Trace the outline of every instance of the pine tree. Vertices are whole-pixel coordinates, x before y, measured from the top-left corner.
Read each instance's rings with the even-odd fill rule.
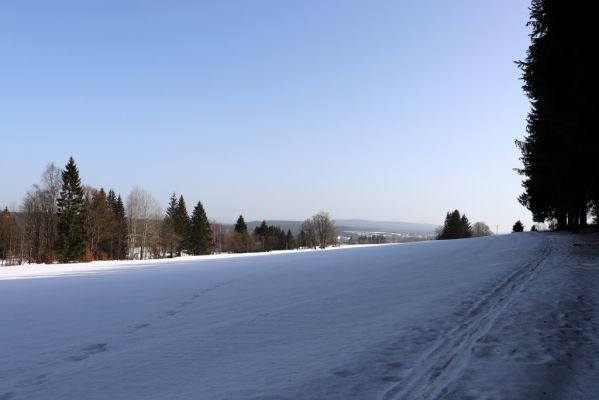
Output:
[[[86,220],[85,209],[85,198],[80,179],[78,169],[72,156],[70,158],[62,174],[62,188],[57,202],[58,206],[58,218],[59,216],[58,231],[59,249],[63,261],[68,262],[82,259],[85,253],[86,234],[85,225]]]
[[[167,251],[169,257],[173,257],[176,251],[180,252],[181,237],[177,234],[175,226],[177,220],[178,204],[177,198],[175,193],[173,193],[170,198],[168,207],[162,225],[162,235]]]
[[[520,220],[518,220],[513,226],[512,232],[523,232],[524,230],[524,226]]]
[[[178,255],[180,256],[182,252],[189,249],[190,233],[191,224],[185,201],[183,195],[181,195],[177,203],[177,207],[175,211],[174,220],[174,227],[175,233],[179,236],[180,240],[177,250]]]
[[[523,182],[524,192],[518,200],[531,211],[535,222],[547,220],[556,220],[558,229],[571,229],[575,231],[586,224],[587,214],[591,199],[599,199],[599,134],[599,126],[596,111],[599,107],[596,94],[596,60],[599,56],[598,35],[593,3],[585,0],[558,1],[550,0],[533,0],[530,9],[531,43],[525,60],[518,63],[523,72],[524,90],[530,99],[531,107],[527,120],[527,135],[524,140],[515,141],[522,154],[523,168],[516,170],[525,177]]]
[[[199,200],[193,211],[191,221],[189,250],[191,254],[200,255],[211,254],[213,249],[212,232],[207,216],[201,202]]]
[[[261,251],[268,251],[269,249],[268,242],[268,238],[269,228],[266,222],[266,221],[263,220],[260,226],[256,227],[254,231],[254,233],[260,242],[261,246]]]
[[[286,249],[291,249],[295,248],[295,240],[293,235],[290,229],[288,229],[286,236]]]
[[[242,215],[239,216],[234,228],[234,231],[238,233],[247,233],[247,230],[248,232],[247,226]]]
[[[247,226],[244,220],[242,215],[240,215],[235,225],[230,248],[234,252],[239,253],[248,252],[250,243]]]
[[[465,214],[464,214],[461,219],[461,234],[463,238],[467,238],[472,237],[472,229],[471,224],[470,224],[468,219]]]
[[[126,259],[129,252],[128,245],[128,237],[127,239],[128,231],[127,219],[126,217],[124,203],[119,193],[113,210],[116,215],[117,225],[117,233],[115,251],[115,259]]]

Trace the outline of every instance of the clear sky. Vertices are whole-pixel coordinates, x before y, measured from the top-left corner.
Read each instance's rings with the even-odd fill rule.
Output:
[[[0,3],[0,206],[18,207],[23,196],[51,160],[62,167],[72,154],[87,185],[114,189],[125,197],[136,184],[152,193],[165,206],[172,191],[185,196],[189,209],[201,199],[210,218],[231,222],[242,212],[247,219],[303,219],[323,209],[334,217],[441,223],[448,210],[458,208],[473,222],[481,220],[506,231],[518,217],[530,226],[529,212],[517,203],[521,179],[511,170],[520,165],[514,139],[524,136],[528,102],[521,89],[520,73],[513,61],[524,57],[528,44],[528,0],[299,1],[19,1]]]

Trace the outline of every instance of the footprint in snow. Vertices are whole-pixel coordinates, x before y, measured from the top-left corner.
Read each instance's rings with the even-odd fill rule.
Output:
[[[81,349],[82,351],[81,353],[67,358],[67,360],[75,362],[81,361],[90,357],[91,355],[104,352],[107,350],[107,343],[97,343],[85,347]]]
[[[131,327],[129,327],[131,328],[124,333],[128,334],[132,334],[142,329],[148,328],[150,325],[150,323],[140,323],[142,324],[135,325]]]
[[[41,385],[46,382],[49,375],[49,374],[44,373],[46,374],[41,374],[29,379],[23,380],[19,382],[18,381],[17,387],[21,388]],[[0,400],[3,398],[0,395]]]
[[[346,378],[351,376],[354,375],[353,372],[347,369],[340,369],[342,370],[335,371],[334,374],[335,376],[343,378]]]

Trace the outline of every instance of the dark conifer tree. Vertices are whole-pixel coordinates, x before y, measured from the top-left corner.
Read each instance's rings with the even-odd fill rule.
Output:
[[[58,232],[59,250],[63,261],[67,262],[82,259],[85,253],[86,234],[85,227],[86,218],[85,211],[85,198],[80,179],[78,169],[72,156],[70,158],[62,173],[62,187],[58,201]]]
[[[181,255],[182,251],[189,250],[190,232],[191,224],[189,214],[188,214],[185,201],[181,194],[177,203],[177,208],[174,217],[174,225],[175,233],[180,237],[180,242],[177,249],[178,255]]]
[[[464,213],[461,218],[461,234],[463,238],[467,238],[472,237],[472,229],[471,224],[470,224],[468,219]]]
[[[127,219],[126,217],[124,204],[120,195],[120,193],[117,197],[114,209],[112,210],[116,213],[117,229],[116,246],[114,247],[115,255],[115,259],[126,259],[129,251],[128,246],[128,237],[127,239],[128,231]]]
[[[242,215],[240,215],[235,225],[230,247],[232,251],[237,253],[248,252],[250,249],[250,239],[248,233],[248,229],[246,224]]]
[[[117,196],[115,192],[111,188],[107,195],[107,201],[112,212],[113,216],[113,229],[110,247],[111,258],[121,260],[127,258],[128,250],[128,244],[127,237],[128,233],[127,220],[125,212],[124,204],[120,195]]]
[[[293,235],[290,229],[287,231],[286,238],[286,249],[291,249],[295,248],[295,240]]]
[[[597,198],[599,185],[599,123],[595,113],[599,106],[596,93],[597,83],[596,60],[599,56],[598,33],[593,9],[594,3],[584,0],[559,1],[553,0],[532,0],[530,25],[532,29],[530,46],[525,60],[518,63],[523,72],[524,89],[531,102],[531,110],[528,116],[527,135],[524,140],[516,142],[522,153],[523,168],[516,170],[525,177],[523,182],[524,192],[518,200],[531,211],[535,222],[542,222],[547,219],[556,220],[558,229],[570,228],[575,231],[586,224],[587,212],[591,200]]]
[[[181,239],[177,233],[175,226],[177,220],[178,206],[177,196],[174,192],[169,199],[169,203],[162,226],[162,235],[167,251],[169,257],[174,257],[175,251],[179,252],[180,250]]]
[[[524,230],[524,226],[520,220],[518,220],[513,226],[512,232],[523,232]]]
[[[276,233],[277,231],[277,250],[285,250],[288,248],[287,244],[287,240],[286,233],[279,227],[275,227],[277,228]]]
[[[189,248],[190,254],[199,255],[211,254],[213,250],[212,231],[202,203],[199,201],[193,211],[191,219],[190,239]]]
[[[259,241],[261,247],[260,251],[268,251],[269,249],[268,238],[269,228],[265,221],[263,220],[260,226],[258,226],[254,229],[254,233]]]
[[[247,230],[248,232],[247,226],[242,215],[240,215],[237,220],[234,229],[234,231],[238,233],[247,233]]]

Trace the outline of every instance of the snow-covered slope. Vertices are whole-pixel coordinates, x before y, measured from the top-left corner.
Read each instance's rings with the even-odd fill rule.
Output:
[[[475,239],[235,257],[178,259],[165,262],[114,263],[61,266],[0,268],[0,399],[446,399],[599,398],[599,389],[594,368],[599,358],[597,309],[599,266],[597,240],[591,236],[520,234]]]

